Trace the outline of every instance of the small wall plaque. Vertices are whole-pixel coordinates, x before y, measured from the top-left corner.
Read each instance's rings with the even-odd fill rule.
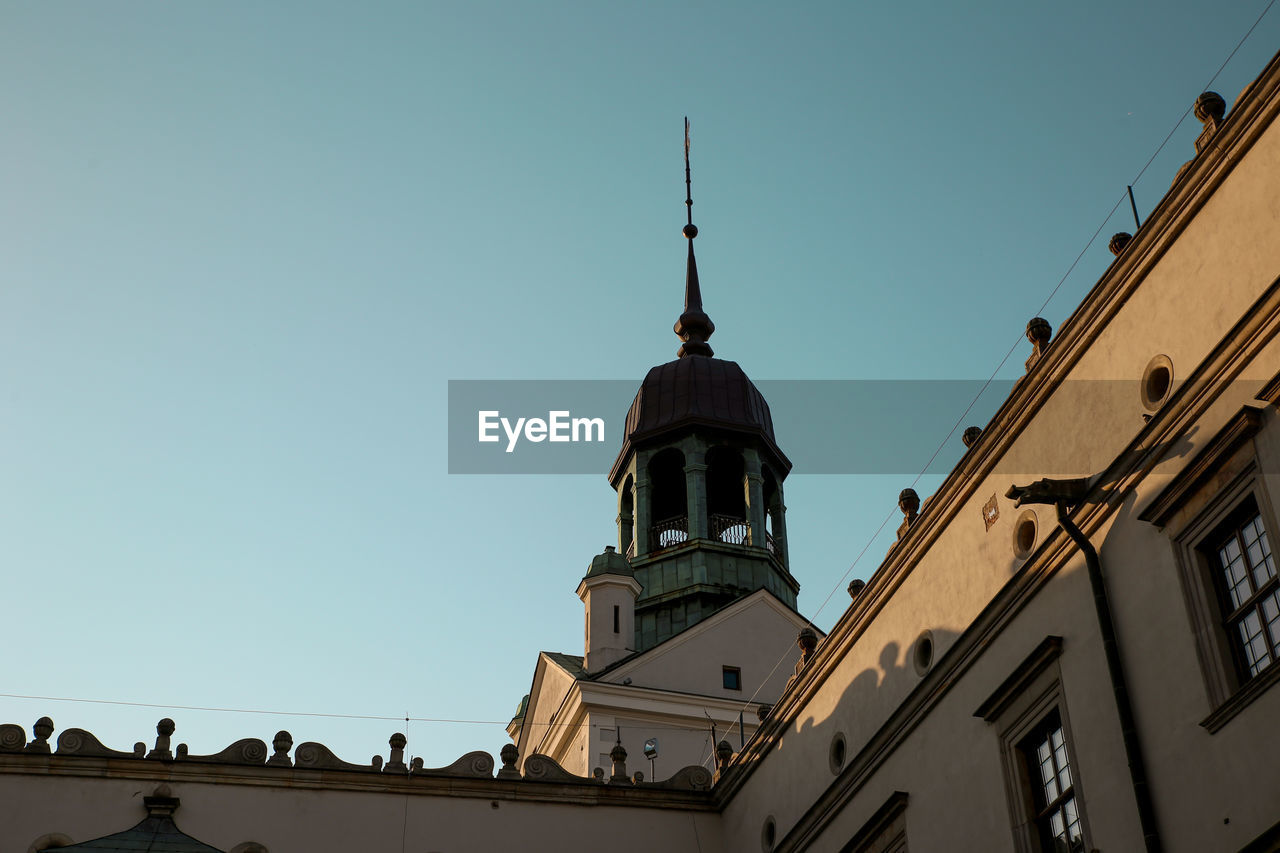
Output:
[[[993,524],[998,520],[999,514],[999,510],[997,501],[997,497],[994,493],[982,508],[982,514],[985,527],[989,531]]]

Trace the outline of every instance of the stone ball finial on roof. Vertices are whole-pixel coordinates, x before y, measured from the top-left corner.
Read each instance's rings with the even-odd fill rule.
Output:
[[[1206,91],[1197,97],[1194,104],[1194,113],[1199,122],[1206,123],[1212,120],[1219,123],[1225,115],[1226,103],[1222,96],[1212,91]]]
[[[513,744],[509,743],[502,746],[500,753],[500,757],[502,765],[497,774],[497,779],[513,779],[517,780],[521,778],[521,774],[516,766],[519,756],[518,748]]]
[[[407,744],[407,739],[405,735],[397,732],[391,735],[388,742],[390,747],[394,749],[403,749]]]
[[[156,730],[159,735],[167,737],[172,735],[177,727],[171,718],[162,718],[157,724]]]
[[[1047,348],[1052,336],[1052,327],[1047,320],[1041,317],[1034,317],[1028,323],[1026,329],[1026,337],[1033,345],[1033,350],[1025,364],[1026,371],[1030,372],[1036,363],[1040,360]]]
[[[289,751],[292,749],[294,741],[291,735],[288,731],[282,730],[277,733],[273,739],[272,745],[275,751],[273,755],[269,757],[266,763],[270,765],[276,765],[289,766],[293,763],[289,757]]]
[[[912,518],[918,513],[920,506],[920,499],[917,492],[912,488],[906,488],[901,491],[898,497],[898,506],[905,516]]]
[[[727,768],[733,756],[733,752],[732,747],[727,740],[722,740],[717,744],[716,751],[716,759],[718,772],[724,772]]]
[[[797,642],[801,650],[802,658],[802,662],[807,662],[814,652],[818,641],[816,633],[812,628],[806,626],[800,632],[797,639]]]
[[[25,751],[35,753],[47,753],[51,752],[48,741],[54,730],[52,719],[46,716],[38,719],[33,725],[33,740],[25,746]]]
[[[1111,237],[1108,246],[1109,251],[1116,257],[1125,249],[1132,239],[1132,234],[1125,232],[1118,232]]]
[[[1041,317],[1033,317],[1028,323],[1026,329],[1026,338],[1034,345],[1042,346],[1048,343],[1051,338],[1052,332],[1052,327],[1048,321]]]
[[[974,426],[970,426],[963,431],[962,436],[962,441],[967,448],[971,448],[980,438],[983,431],[981,427]]]
[[[865,588],[866,584],[863,580],[854,578],[848,585],[847,590],[852,599],[856,599]]]

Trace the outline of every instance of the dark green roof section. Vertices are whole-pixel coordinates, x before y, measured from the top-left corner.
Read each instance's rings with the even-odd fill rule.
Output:
[[[543,653],[556,664],[570,674],[576,679],[586,677],[587,673],[584,667],[584,658],[580,656],[571,655],[554,652],[544,651]]]
[[[530,694],[525,694],[519,703],[515,714],[510,722],[512,723],[524,719],[530,699]]]
[[[634,573],[627,558],[623,555],[617,552],[614,546],[607,546],[604,552],[593,557],[585,577],[589,578],[600,575],[610,574],[633,577]]]
[[[58,848],[59,851],[93,851],[117,853],[225,853],[219,849],[194,839],[179,830],[171,817],[163,816],[150,816],[130,829],[97,839]]]

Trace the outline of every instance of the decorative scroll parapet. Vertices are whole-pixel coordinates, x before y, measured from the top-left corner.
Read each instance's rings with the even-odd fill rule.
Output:
[[[346,762],[340,759],[324,745],[316,742],[304,742],[295,749],[294,766],[300,768],[342,770],[364,772],[381,772],[382,762],[381,756],[375,756],[370,765],[361,765]]]
[[[179,760],[213,763],[250,765],[261,765],[267,763],[268,746],[261,739],[246,738],[235,742],[219,752],[211,755],[189,755],[187,744],[180,744],[177,751],[177,756]]]
[[[140,742],[135,745],[133,752],[124,752],[111,749],[102,744],[92,733],[82,729],[71,728],[62,732],[57,741],[57,756],[68,755],[110,758],[144,758],[146,749],[144,744]]]
[[[415,766],[411,775],[420,776],[442,776],[464,778],[492,778],[495,764],[493,757],[489,753],[482,751],[474,751],[466,754],[448,766],[440,768],[422,768],[420,759],[415,759]]]
[[[551,758],[545,755],[535,753],[527,757],[524,763],[524,774],[523,778],[527,781],[546,782],[569,782],[593,784],[598,784],[598,780],[594,778],[581,777],[567,771]]]
[[[26,742],[25,730],[20,726],[13,724],[0,725],[0,752],[21,752]]]
[[[415,779],[443,778],[495,780],[495,757],[484,751],[471,751],[445,767],[425,768],[420,757],[405,765],[406,737],[398,733],[391,737],[388,759],[376,754],[367,765],[343,761],[321,742],[300,743],[290,757],[295,742],[288,731],[277,732],[270,746],[256,737],[238,740],[216,754],[192,755],[184,742],[170,750],[170,739],[176,727],[171,719],[160,720],[154,749],[139,741],[130,752],[111,749],[86,730],[75,728],[64,730],[57,739],[55,752],[48,742],[54,731],[53,721],[43,716],[33,727],[34,737],[30,742],[22,725],[0,724],[0,754],[52,755],[71,758],[128,759],[145,762],[196,763],[368,773],[392,773]],[[614,777],[607,777],[599,769],[593,777],[578,776],[566,770],[548,755],[534,754],[525,759],[522,773],[518,766],[520,756],[515,746],[508,743],[501,752],[502,766],[496,775],[497,782],[520,781],[599,786],[622,786],[654,790],[709,791],[714,781],[712,773],[699,765],[685,767],[664,781],[645,781],[640,772],[629,778],[625,775],[625,751],[615,745]]]
[[[683,768],[666,780],[659,782],[644,783],[638,787],[678,790],[709,791],[713,783],[713,778],[710,771],[700,765],[691,765]]]

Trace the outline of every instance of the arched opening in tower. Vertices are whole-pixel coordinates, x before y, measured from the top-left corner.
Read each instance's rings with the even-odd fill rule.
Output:
[[[719,446],[711,449],[706,455],[707,467],[707,495],[708,529],[712,539],[732,544],[747,544],[750,540],[746,511],[747,507],[747,484],[745,476],[745,465],[741,452],[731,447]]]
[[[619,532],[619,544],[621,552],[629,558],[634,556],[635,550],[634,523],[634,479],[628,474],[619,493],[619,512],[618,516]]]
[[[784,509],[781,487],[768,465],[762,467],[763,482],[762,490],[766,515],[766,527],[763,545],[779,559],[783,559],[776,542],[775,538],[784,527],[783,513]]]
[[[688,515],[687,492],[684,469],[685,463],[683,453],[674,448],[668,448],[655,455],[648,465],[650,485],[652,523],[649,547],[653,549],[667,548],[688,540]]]

